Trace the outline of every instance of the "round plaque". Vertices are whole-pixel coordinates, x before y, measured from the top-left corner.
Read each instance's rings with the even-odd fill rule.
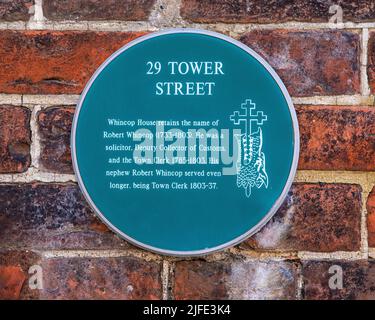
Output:
[[[92,208],[104,223],[117,234],[136,245],[162,254],[179,255],[200,255],[216,251],[236,244],[257,232],[274,214],[285,198],[295,175],[299,152],[299,136],[297,119],[291,99],[283,83],[267,62],[247,46],[229,37],[213,32],[191,29],[175,29],[146,35],[131,42],[116,52],[96,71],[83,92],[74,117],[72,132],[72,152],[74,168],[80,187]]]

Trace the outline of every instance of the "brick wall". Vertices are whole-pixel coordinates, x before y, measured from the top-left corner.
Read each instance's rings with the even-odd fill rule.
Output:
[[[101,0],[7,0],[0,3],[0,297],[27,299],[49,298],[204,299],[249,298],[274,299],[310,299],[375,298],[375,131],[375,5],[373,0],[355,1],[345,0],[329,1],[307,0],[300,1],[232,0]],[[69,140],[73,113],[80,93],[93,72],[112,52],[142,34],[166,27],[195,27],[217,31],[239,39],[261,54],[277,71],[285,83],[295,103],[301,130],[301,152],[298,172],[293,186],[284,204],[271,221],[256,235],[234,248],[202,258],[182,259],[159,256],[136,248],[115,236],[96,218],[82,197],[72,171]],[[43,289],[31,289],[29,268],[33,265],[41,266],[43,273]],[[343,270],[343,289],[329,287],[333,267]],[[334,14],[329,8],[334,4],[341,5],[344,23],[328,22]]]

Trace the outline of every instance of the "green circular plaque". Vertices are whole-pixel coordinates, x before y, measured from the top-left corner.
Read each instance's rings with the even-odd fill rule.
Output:
[[[272,217],[286,196],[295,175],[299,151],[298,123],[293,105],[285,87],[273,69],[259,55],[238,41],[217,33],[190,29],[176,29],[146,35],[128,44],[116,52],[98,69],[85,88],[77,108],[72,128],[72,149],[74,168],[81,189],[95,212],[113,231],[134,244],[159,253],[175,255],[198,255],[213,252],[236,244],[255,233]]]

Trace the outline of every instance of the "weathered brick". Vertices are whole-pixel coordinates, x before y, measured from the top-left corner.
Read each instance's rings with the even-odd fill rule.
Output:
[[[39,265],[40,261],[40,257],[36,254],[32,252],[9,250],[0,250],[0,300],[5,299],[33,299],[38,297],[38,290],[31,290],[28,283],[30,275],[28,273],[29,268],[34,265]]]
[[[30,121],[31,112],[27,108],[8,106],[0,106],[0,173],[17,173],[26,171],[31,162],[30,149],[31,138]]]
[[[375,188],[374,186],[368,197],[367,202],[368,226],[368,243],[370,247],[375,247]]]
[[[176,263],[173,293],[175,299],[244,299],[295,299],[297,284],[297,264],[287,261],[243,261],[239,260],[233,261],[228,261],[208,262],[200,260],[193,261],[182,261]]]
[[[310,300],[338,300],[347,299],[352,300],[356,299],[361,300],[371,300],[375,299],[375,261],[318,261],[304,262],[302,269],[304,284],[304,298]],[[337,285],[336,276],[341,276],[338,267],[342,269],[342,276],[343,284],[342,289],[334,287],[330,288],[330,279],[332,284]]]
[[[162,295],[161,282],[161,263],[149,261],[134,257],[107,257],[103,258],[95,257],[90,258],[82,257],[67,258],[61,257],[54,258],[42,257],[35,253],[28,251],[2,250],[0,254],[0,299],[160,299]],[[29,274],[29,267],[38,265],[41,269],[43,289],[31,289],[28,282],[33,274]]]
[[[189,0],[183,0],[182,4],[181,13],[183,18],[193,22],[204,23],[213,23],[217,22],[234,23],[279,23],[292,21],[311,22],[327,22],[335,14],[328,11],[332,5],[340,5],[343,11],[343,22],[352,21],[356,22],[375,21],[375,3],[371,0],[351,1],[353,0],[301,0],[297,1],[293,0],[280,1],[254,0],[213,0],[209,1]]]
[[[26,279],[24,273],[20,267],[16,266],[0,266],[0,298],[9,299],[18,299],[20,295],[21,290],[25,280]]]
[[[2,247],[44,249],[76,249],[117,248],[126,247],[127,243],[116,236],[97,219],[91,211],[78,188],[75,184],[53,184],[33,183],[31,184],[0,184],[0,242]]]
[[[243,35],[240,40],[258,53],[273,66],[287,87],[291,96],[334,95],[354,94],[360,92],[360,82],[359,35],[355,33],[346,31],[316,31],[258,30]]]
[[[40,137],[41,147],[40,163],[44,170],[62,173],[73,173],[70,146],[70,137],[71,127],[75,109],[74,108],[56,107],[52,107],[41,111],[38,114],[38,121]]]
[[[141,34],[140,33],[126,32],[91,32],[69,31],[64,32],[56,31],[1,31],[0,36],[0,60],[5,68],[0,68],[0,91],[4,93],[40,93],[59,94],[68,93],[72,94],[81,92],[83,88],[93,73],[105,59],[118,49]]]
[[[162,295],[161,276],[161,267],[159,263],[148,261],[133,257],[86,258],[80,258],[59,258],[45,259],[42,265],[44,277],[44,289],[39,296],[43,299],[151,299],[161,299]]]
[[[297,251],[298,250],[322,252],[345,251],[355,251],[360,249],[361,195],[361,187],[357,185],[341,184],[308,184],[298,183],[293,185],[283,205],[265,227],[251,238],[240,245],[240,248],[252,249]]]
[[[25,21],[29,20],[31,15],[29,14],[29,10],[34,3],[34,0],[1,0],[0,3],[0,21]]]
[[[43,12],[46,17],[51,20],[130,20],[134,21],[143,20],[147,20],[148,17],[156,0],[76,0],[43,0]]]
[[[362,107],[356,106],[352,107],[332,106],[300,106],[296,108],[299,122],[300,132],[300,150],[299,169],[314,170],[354,170],[371,171],[375,170],[375,110],[371,107]]]
[[[375,32],[370,32],[369,38],[368,49],[368,77],[371,93],[375,93]]]

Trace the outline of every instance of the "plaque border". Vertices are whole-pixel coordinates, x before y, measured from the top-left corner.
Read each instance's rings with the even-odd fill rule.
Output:
[[[284,84],[274,69],[257,53],[249,47],[237,40],[223,34],[212,31],[192,28],[173,28],[154,32],[137,38],[128,43],[108,57],[94,73],[86,85],[77,104],[72,124],[71,137],[71,148],[73,168],[80,189],[91,207],[102,222],[111,230],[125,240],[136,246],[158,254],[180,257],[201,256],[220,251],[227,248],[232,247],[242,242],[256,233],[271,219],[280,207],[285,199],[290,189],[297,171],[298,161],[300,148],[299,129],[298,121],[295,109],[291,98]],[[257,60],[269,72],[276,82],[281,90],[288,105],[293,124],[294,138],[294,146],[293,159],[288,178],[282,192],[267,214],[263,217],[261,221],[246,232],[230,241],[215,247],[205,249],[189,251],[183,251],[167,250],[148,245],[130,237],[113,225],[100,211],[92,200],[87,191],[81,177],[77,161],[76,152],[76,132],[78,120],[81,108],[87,94],[93,83],[102,71],[118,56],[128,49],[146,40],[160,36],[170,34],[177,34],[179,33],[185,33],[206,35],[226,41],[240,48],[245,51]]]

